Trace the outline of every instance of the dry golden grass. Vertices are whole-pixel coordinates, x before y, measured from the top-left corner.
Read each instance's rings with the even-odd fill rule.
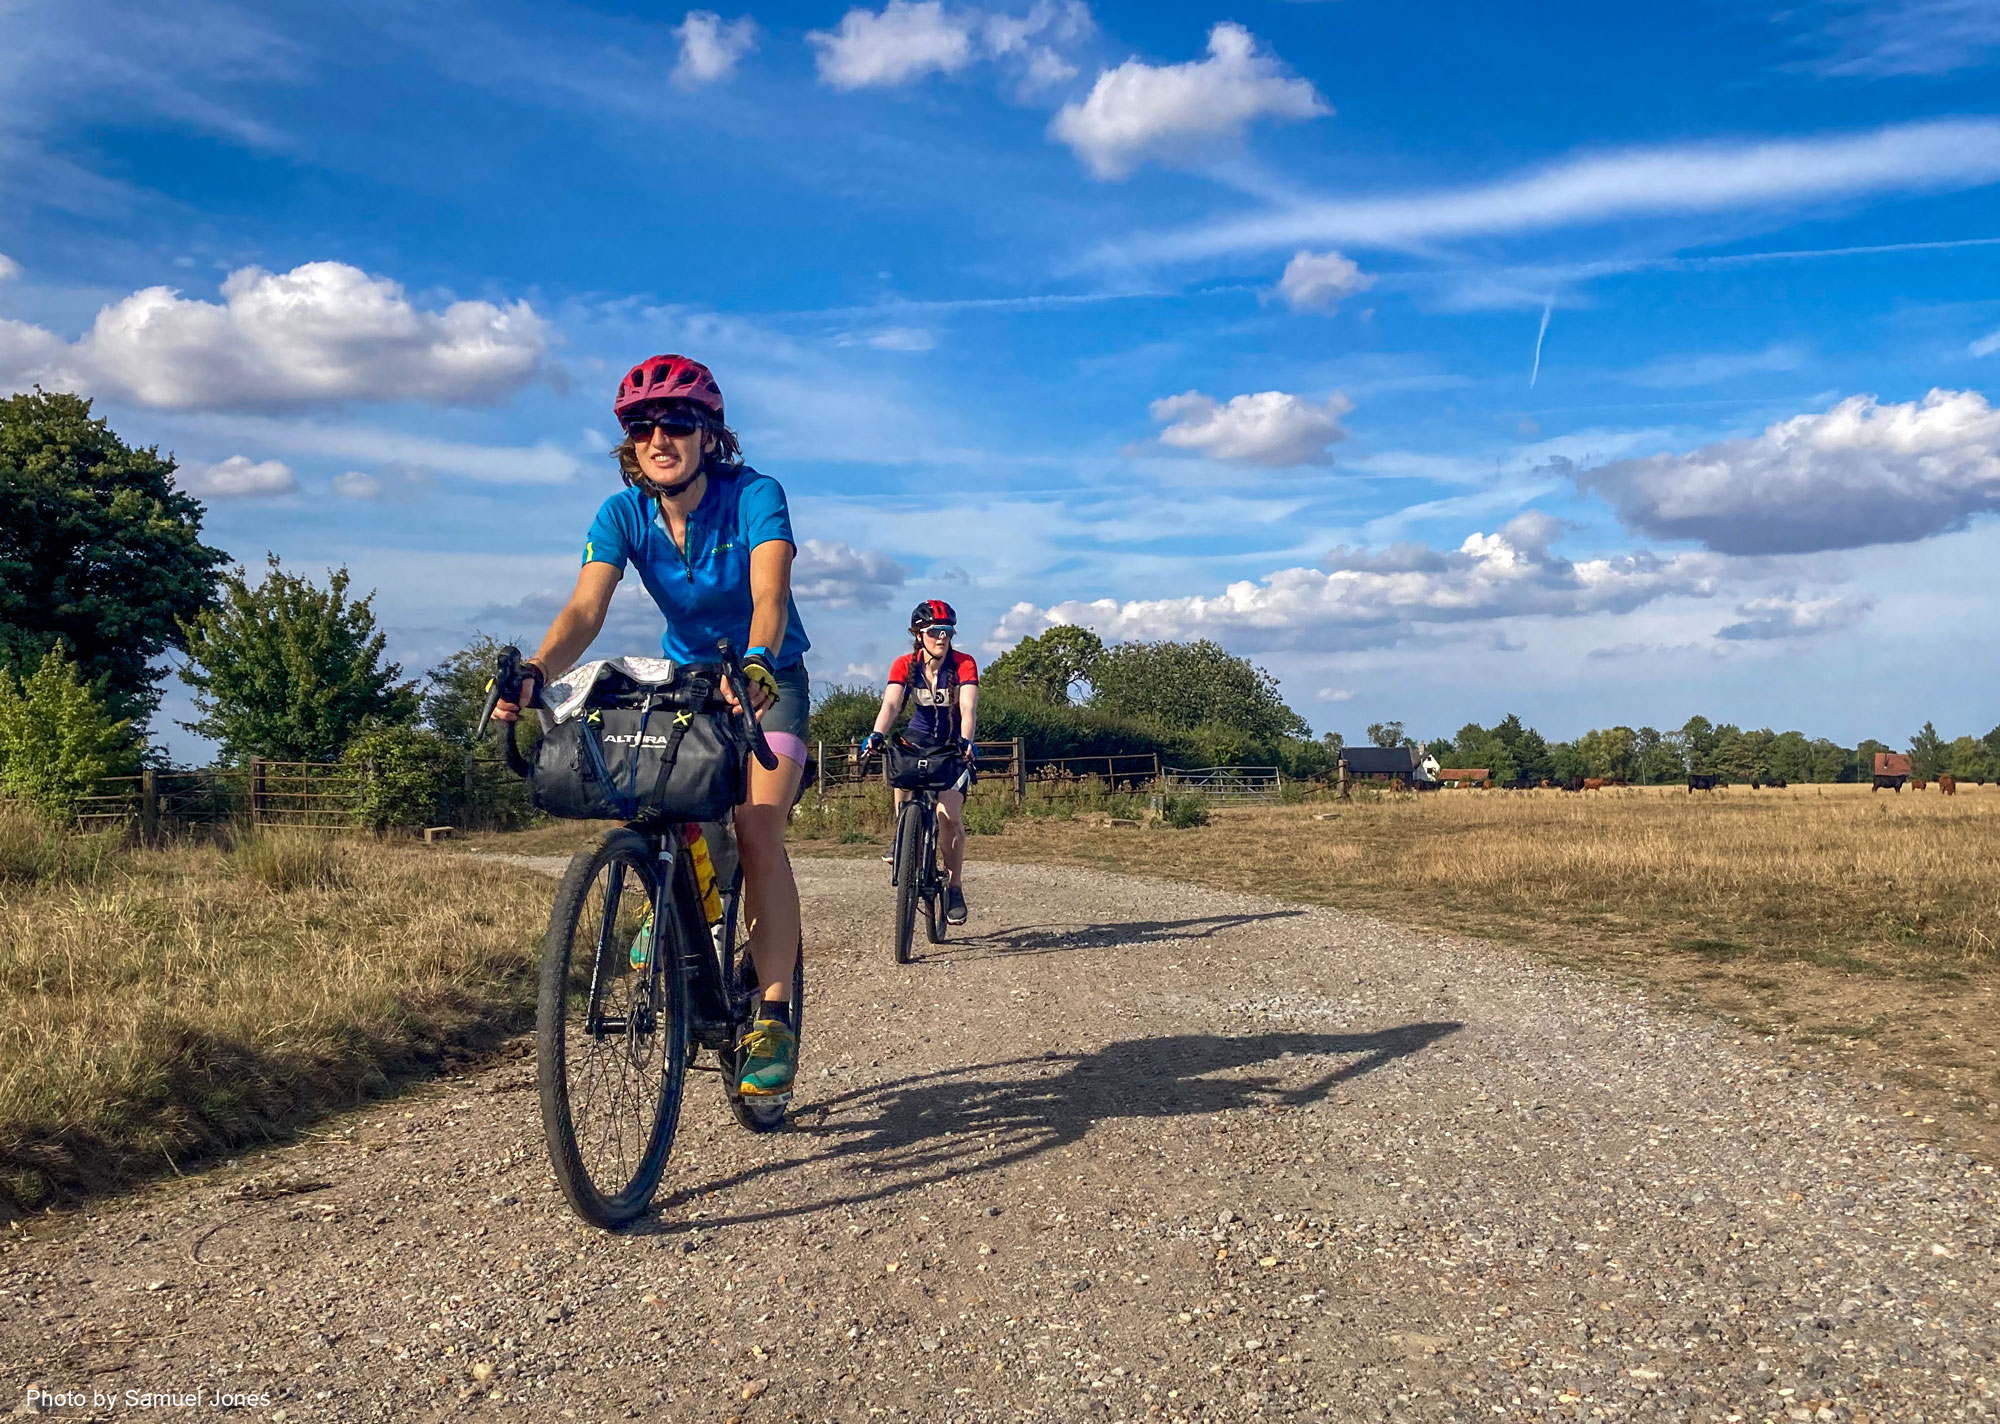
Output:
[[[281,836],[243,841],[232,851],[196,845],[126,852],[76,847],[17,817],[0,817],[0,866],[18,867],[0,883],[0,1210],[71,1198],[177,1168],[200,1156],[273,1138],[317,1114],[361,1102],[409,1076],[490,1044],[532,1022],[534,960],[551,888],[543,879],[374,842]]]

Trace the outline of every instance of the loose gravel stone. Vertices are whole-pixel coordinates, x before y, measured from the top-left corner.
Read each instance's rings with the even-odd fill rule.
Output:
[[[705,1076],[694,1078],[657,1214],[614,1236],[570,1218],[545,1165],[527,1040],[496,1064],[366,1109],[307,1138],[76,1216],[33,1221],[0,1244],[0,1390],[190,1391],[267,1397],[270,1420],[484,1419],[917,1420],[1909,1420],[1990,1418],[2000,1407],[2000,1236],[1990,1167],[1926,1143],[1774,1045],[1494,947],[1245,896],[1076,870],[973,866],[973,922],[900,968],[887,950],[891,895],[879,863],[803,860],[810,980],[802,1084],[789,1132],[754,1137],[735,1127]]]

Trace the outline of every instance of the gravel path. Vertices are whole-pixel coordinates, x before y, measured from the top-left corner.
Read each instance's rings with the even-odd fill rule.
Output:
[[[874,861],[802,861],[812,978],[795,1130],[761,1139],[733,1127],[710,1077],[696,1077],[657,1218],[617,1237],[570,1219],[546,1170],[525,1043],[512,1059],[333,1123],[316,1136],[0,1245],[0,1385],[105,1393],[205,1391],[268,1397],[267,1419],[961,1420],[1322,1419],[1974,1419],[2000,1412],[2000,1283],[1992,1170],[1912,1139],[1833,1082],[1787,1066],[1777,1048],[1492,947],[1248,897],[1076,870],[980,866],[969,874],[974,923],[911,967],[889,963],[887,873]]]

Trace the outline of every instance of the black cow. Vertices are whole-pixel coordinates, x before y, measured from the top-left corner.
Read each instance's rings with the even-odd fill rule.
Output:
[[[1900,793],[1907,776],[1903,774],[1876,774],[1873,778],[1872,791],[1878,791],[1885,788]]]
[[[1687,789],[1690,794],[1696,791],[1708,791],[1714,789],[1720,780],[1719,775],[1707,774],[1689,774],[1687,778]]]
[[[1765,786],[1769,788],[1784,789],[1787,787],[1788,783],[1786,779],[1782,777],[1774,777],[1765,781]]]
[[[1565,779],[1559,783],[1560,789],[1570,792],[1580,792],[1584,790],[1585,777],[1580,776],[1575,776]]]

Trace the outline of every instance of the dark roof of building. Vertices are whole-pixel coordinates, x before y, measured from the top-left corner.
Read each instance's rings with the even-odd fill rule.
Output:
[[[1345,747],[1340,754],[1347,763],[1350,774],[1358,776],[1383,775],[1413,777],[1416,767],[1415,753],[1410,748]]]

